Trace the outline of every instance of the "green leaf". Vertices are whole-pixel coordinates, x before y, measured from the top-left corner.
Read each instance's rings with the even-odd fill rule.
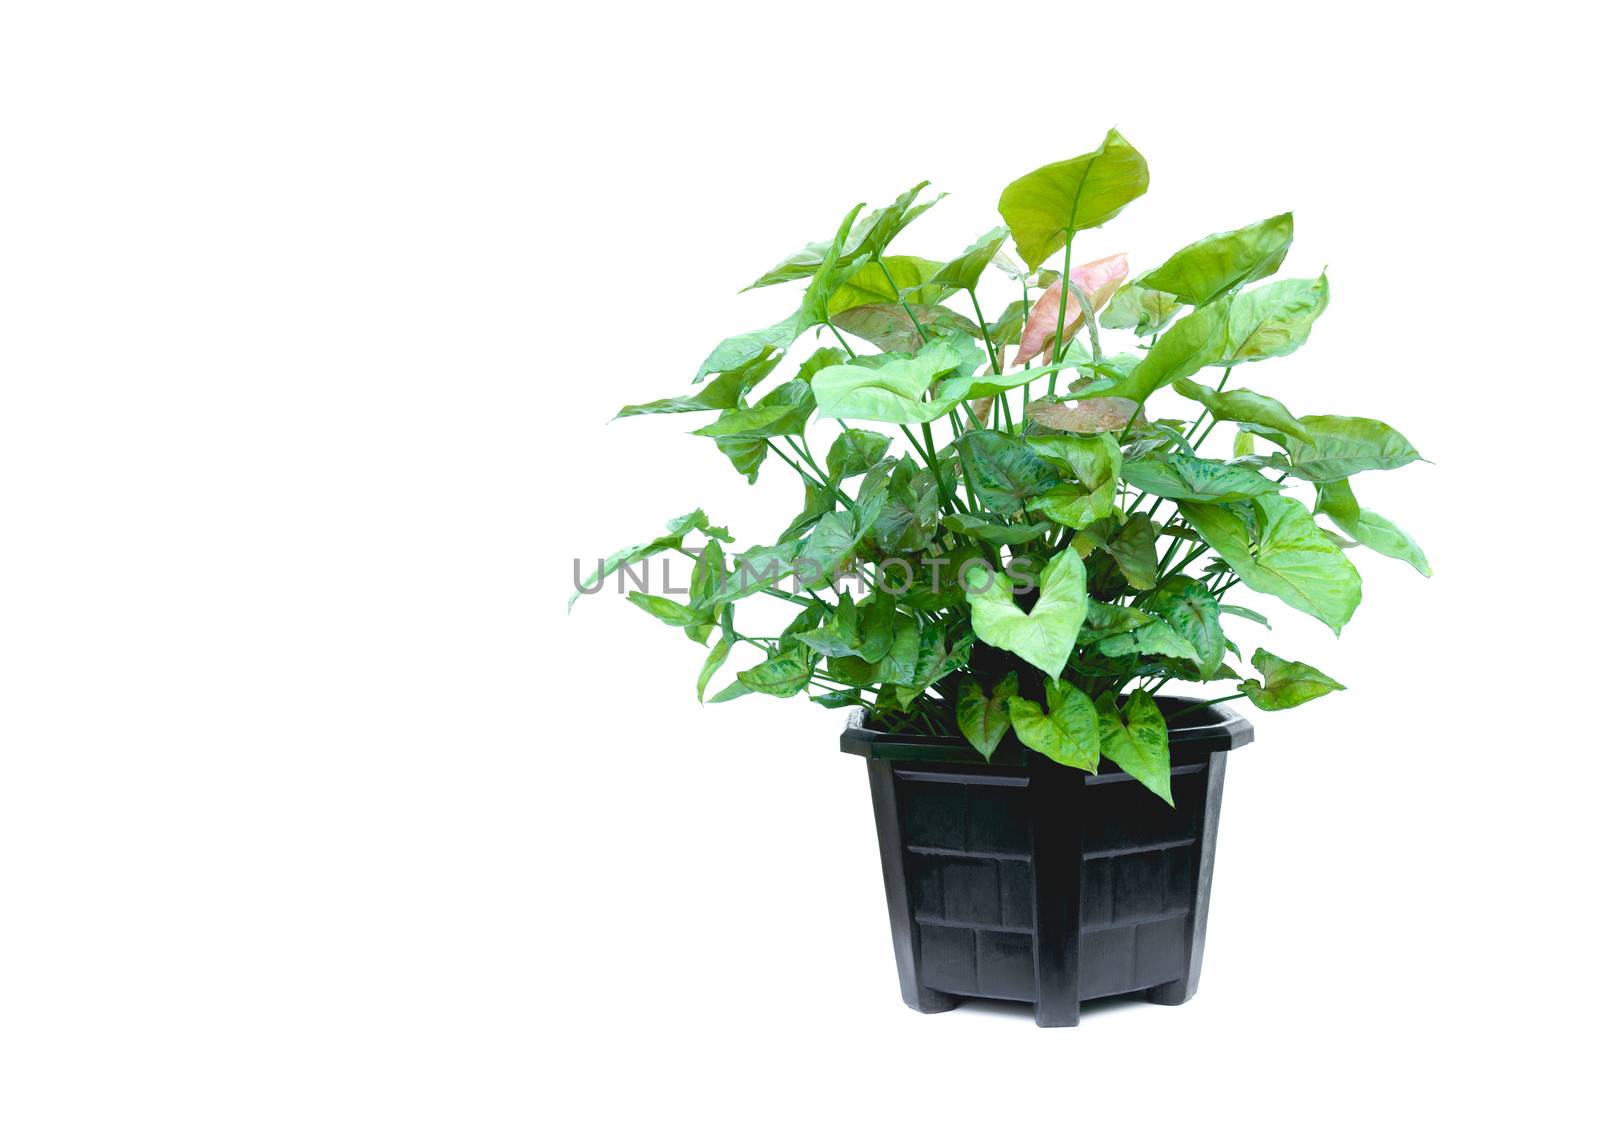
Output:
[[[1215,363],[1223,350],[1227,327],[1228,299],[1222,299],[1181,318],[1157,340],[1149,352],[1125,378],[1105,377],[1067,395],[1071,398],[1106,397],[1124,397],[1142,405],[1157,390],[1178,380],[1190,377],[1202,368]]]
[[[726,339],[717,346],[701,365],[695,380],[697,384],[711,374],[743,369],[766,354],[785,350],[806,330],[825,321],[827,317],[827,302],[844,278],[849,276],[851,265],[857,254],[845,255],[845,246],[862,206],[858,204],[843,220],[827,250],[820,255],[799,308],[787,318],[766,328]]]
[[[879,546],[887,552],[917,552],[927,547],[935,532],[938,516],[937,486],[933,474],[920,468],[907,457],[901,457],[895,466],[879,505],[873,535]]]
[[[897,424],[926,423],[944,416],[959,403],[955,400],[924,401],[923,396],[936,378],[959,367],[961,361],[955,348],[947,341],[934,341],[923,347],[915,357],[858,358],[853,362],[823,368],[810,380],[820,418],[871,420]]]
[[[740,371],[767,356],[785,351],[811,323],[805,322],[803,312],[798,311],[786,318],[767,327],[725,339],[704,359],[695,379],[696,384],[703,381],[709,374]]]
[[[1120,446],[1116,438],[1106,432],[1092,437],[1058,436],[1031,439],[1030,443],[1034,449],[1073,477],[1075,482],[1061,484],[1029,502],[1028,509],[1042,512],[1051,519],[1074,528],[1081,528],[1097,520],[1111,515],[1115,511],[1122,461]]]
[[[726,565],[724,552],[720,542],[714,538],[709,540],[697,557],[690,584],[690,606],[698,611],[709,612],[713,605],[713,598],[726,580]]]
[[[1150,517],[1143,512],[1131,517],[1110,543],[1103,548],[1114,560],[1129,586],[1137,590],[1149,590],[1156,585],[1157,559],[1155,529]]]
[[[1286,279],[1241,294],[1235,298],[1229,313],[1227,344],[1220,364],[1229,365],[1291,354],[1307,341],[1313,324],[1326,308],[1329,298],[1328,280],[1325,272],[1317,279]]]
[[[797,430],[792,426],[797,415],[804,419],[804,406],[776,404],[728,411],[714,422],[694,431],[693,435],[717,438],[729,438],[745,440],[761,439],[792,434]]]
[[[1216,420],[1242,423],[1271,429],[1306,442],[1312,439],[1308,430],[1278,401],[1245,389],[1236,389],[1219,392],[1186,379],[1174,382],[1174,388],[1181,396],[1200,402]]]
[[[1311,442],[1290,445],[1291,473],[1319,483],[1340,480],[1361,471],[1393,469],[1423,459],[1406,438],[1384,422],[1365,418],[1337,416],[1310,416],[1301,418],[1301,423],[1311,437]]]
[[[732,437],[725,439],[717,439],[715,443],[718,449],[730,462],[736,471],[747,478],[748,483],[754,484],[769,450],[765,439],[745,437]]]
[[[1180,250],[1159,267],[1143,276],[1146,288],[1170,293],[1180,301],[1200,308],[1237,286],[1269,276],[1278,269],[1293,240],[1293,213],[1285,213],[1234,231],[1213,234]]]
[[[1168,579],[1144,605],[1160,617],[1198,653],[1194,659],[1202,679],[1212,678],[1222,666],[1228,643],[1220,622],[1220,606],[1215,597],[1198,580],[1185,576],[1176,576]]]
[[[1039,596],[1031,611],[1024,613],[1013,597],[1014,583],[1006,573],[970,567],[963,585],[972,611],[972,626],[978,638],[991,646],[1010,651],[1055,679],[1059,677],[1071,655],[1088,607],[1083,560],[1076,553],[1068,549],[1057,553],[1046,565],[1039,578]]]
[[[1138,609],[1106,604],[1091,599],[1087,618],[1088,628],[1078,636],[1081,643],[1094,646],[1101,654],[1113,659],[1141,655],[1154,655],[1188,660],[1198,666],[1201,661],[1200,654],[1194,646],[1161,617]]]
[[[1278,486],[1249,467],[1188,456],[1154,453],[1126,462],[1122,468],[1122,479],[1140,489],[1165,499],[1216,503],[1248,500],[1277,492]]]
[[[780,697],[790,697],[803,691],[813,674],[813,659],[809,652],[802,648],[788,650],[736,675],[739,682],[752,691]]]
[[[940,268],[939,264],[921,258],[909,256],[886,256],[881,263],[871,262],[863,265],[839,287],[828,302],[828,313],[832,315],[863,305],[900,305],[902,301],[912,304],[935,305],[949,295],[949,289],[936,284],[928,284]]]
[[[941,400],[974,401],[988,397],[993,397],[1021,386],[1036,378],[1028,372],[1018,372],[1002,376],[963,375],[951,377],[940,383],[936,396]]]
[[[1010,698],[1007,703],[1012,726],[1021,742],[1029,748],[1063,765],[1093,773],[1097,772],[1102,751],[1101,730],[1095,708],[1086,695],[1068,683],[1046,680],[1048,714],[1037,703],[1021,698]]]
[[[927,281],[956,290],[975,290],[983,271],[994,258],[1010,232],[1004,227],[997,227],[983,235],[960,255],[937,269]]]
[[[1183,304],[1173,295],[1144,285],[1147,275],[1141,275],[1118,289],[1099,318],[1102,327],[1116,329],[1133,329],[1136,336],[1142,337],[1161,331],[1182,308]]]
[[[890,444],[890,439],[882,434],[863,429],[849,428],[842,432],[831,445],[826,458],[826,468],[831,479],[835,481],[864,473],[885,456]]]
[[[897,612],[894,617],[893,636],[887,650],[878,662],[872,681],[879,683],[909,685],[914,682],[921,644],[919,625],[916,618]]]
[[[1337,633],[1348,620],[1361,600],[1361,579],[1356,569],[1315,523],[1308,509],[1294,499],[1277,494],[1262,496],[1254,502],[1259,536],[1253,545],[1247,524],[1226,506],[1186,501],[1181,503],[1183,517],[1251,589],[1277,597],[1324,622]]]
[[[643,405],[628,405],[619,410],[614,419],[640,415],[722,410],[737,408],[745,394],[772,372],[784,356],[780,353],[767,352],[739,368],[726,371],[695,394],[659,400]]]
[[[629,601],[638,606],[643,610],[671,626],[680,627],[690,627],[704,622],[706,617],[705,613],[661,596],[647,594],[639,591],[631,591],[628,596]]]
[[[1421,547],[1401,528],[1377,513],[1359,506],[1346,479],[1319,484],[1315,511],[1325,514],[1350,538],[1380,554],[1407,562],[1425,577],[1431,577],[1431,568]]]
[[[912,222],[944,197],[942,193],[925,203],[915,204],[916,197],[929,185],[925,179],[901,195],[888,206],[872,211],[864,221],[863,235],[857,253],[870,260],[881,257],[892,240]]]
[[[1121,712],[1117,708],[1114,695],[1108,693],[1101,696],[1096,705],[1100,726],[1100,751],[1119,766],[1124,772],[1138,781],[1168,804],[1174,805],[1170,785],[1170,758],[1166,723],[1154,699],[1144,691],[1134,691],[1127,699]]]
[[[726,702],[755,692],[740,681],[735,681],[713,696],[708,702],[713,704]]]
[[[1264,615],[1251,609],[1232,604],[1221,604],[1219,608],[1220,612],[1244,618],[1259,624],[1270,630],[1271,626],[1270,621]]]
[[[724,635],[712,648],[700,672],[697,682],[697,697],[701,703],[705,703],[705,691],[711,679],[726,661],[735,643]]]
[[[853,514],[847,511],[836,511],[820,519],[803,546],[796,561],[796,571],[804,585],[812,587],[831,582],[854,556],[869,529],[862,527]]]
[[[626,547],[604,558],[596,571],[583,579],[578,590],[569,599],[568,607],[569,611],[585,590],[601,582],[624,564],[671,550],[681,551],[684,540],[690,532],[697,530],[709,532],[710,526],[703,510],[697,509],[689,513],[669,521],[666,534],[647,542]]]
[[[793,572],[793,564],[798,548],[797,543],[781,543],[774,546],[754,547],[735,557],[733,569],[711,599],[713,605],[731,602],[756,594],[778,582]]]
[[[797,633],[797,640],[821,654],[831,658],[858,655],[862,645],[862,639],[858,626],[857,610],[853,598],[848,593],[842,593],[839,604],[820,627],[813,630]]]
[[[841,709],[856,705],[868,705],[862,701],[860,689],[851,689],[843,692],[830,692],[808,696],[811,701],[827,709]]]
[[[835,496],[832,489],[808,482],[804,487],[804,497],[802,509],[780,536],[780,541],[789,541],[799,539],[809,532],[816,522],[834,508]]]
[[[962,314],[940,305],[912,305],[910,308],[916,319],[915,323],[902,305],[885,303],[857,306],[834,315],[833,324],[843,330],[865,339],[884,352],[899,353],[914,353],[925,343],[922,334],[916,327],[918,322],[930,337],[953,334],[979,339],[982,333],[973,322]]]
[[[946,649],[945,631],[940,626],[930,625],[921,629],[915,669],[911,683],[896,687],[896,695],[901,709],[909,709],[911,704],[929,688],[967,665],[974,640],[972,633],[968,631]]]
[[[1240,685],[1246,696],[1259,709],[1270,711],[1289,709],[1329,693],[1346,689],[1343,685],[1305,663],[1281,659],[1262,648],[1257,650],[1250,663],[1263,674],[1263,683],[1249,678]]]
[[[956,513],[944,517],[944,525],[954,532],[996,545],[1018,545],[1026,543],[1049,532],[1051,527],[1046,521],[1029,524],[1005,524],[993,523],[969,514]]]
[[[1148,171],[1144,158],[1113,128],[1095,151],[1040,168],[1010,183],[1000,195],[999,210],[1011,230],[1019,253],[1033,269],[1041,265],[1049,256],[1062,248],[1072,233],[1104,224],[1148,188]]]
[[[969,677],[963,679],[957,692],[956,715],[958,726],[965,738],[989,761],[1011,726],[1008,702],[1017,695],[1018,681],[1016,672],[1012,672],[995,684],[992,694],[986,696],[981,685],[976,679]]]
[[[1053,467],[1015,436],[991,430],[978,430],[965,433],[954,442],[965,476],[972,480],[983,506],[989,511],[1008,516],[1020,511],[1030,500],[1061,482]]]
[[[848,263],[882,250],[905,226],[938,201],[941,195],[923,204],[911,205],[928,182],[921,182],[888,207],[876,209],[858,221],[855,214],[862,209],[859,205],[850,217],[851,223],[843,239],[810,243],[796,253],[784,259],[745,289],[749,290],[814,276],[827,265],[830,253]]]
[[[1017,300],[1009,303],[996,321],[988,323],[987,328],[990,339],[996,347],[1019,344],[1020,340],[1030,309],[1023,301]]]

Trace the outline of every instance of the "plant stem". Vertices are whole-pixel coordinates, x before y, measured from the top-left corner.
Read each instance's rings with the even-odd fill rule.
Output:
[[[1062,342],[1065,320],[1065,302],[1069,295],[1068,285],[1070,281],[1072,240],[1074,232],[1068,231],[1065,238],[1061,289],[1058,299],[1058,312],[1051,364],[1055,365],[1059,363],[1064,353]],[[1048,384],[1048,394],[1054,397],[1056,390],[1056,381],[1058,374],[1052,374]]]
[[[827,327],[831,330],[851,359],[855,359],[857,355],[848,343],[841,332],[835,327],[831,321],[826,321]]]
[[[802,438],[797,441],[794,436],[784,436],[786,440],[824,483],[829,484],[829,476],[819,467]],[[838,496],[844,499],[849,503],[849,498],[841,491],[835,490]]]
[[[937,463],[937,450],[934,443],[930,425],[925,421],[922,426],[924,442],[926,447],[929,467],[933,471],[942,501],[949,505],[953,503],[951,493],[946,487],[943,474]]]
[[[1167,720],[1169,724],[1173,721],[1194,710],[1200,709],[1211,706],[1237,698],[1245,697],[1245,692],[1239,691],[1232,694],[1192,704],[1168,715]]]
[[[993,373],[996,377],[1000,376],[1002,369],[998,355],[990,337],[976,293],[974,288],[969,288],[968,293],[973,305],[979,327],[982,334],[989,356]]]
[[[827,491],[837,503],[846,508],[853,507],[854,500],[824,477],[820,482],[778,447],[775,440],[769,439],[767,443],[771,451],[797,472],[807,485]],[[786,438],[793,444],[792,438]],[[820,468],[817,475],[822,475]],[[811,461],[814,468],[815,461]]]
[[[910,319],[924,345],[929,341],[927,334],[911,307],[900,294],[899,289],[893,279],[887,266],[879,255],[874,260],[884,275],[886,281]]]
[[[1198,439],[1193,441],[1191,447],[1198,449],[1218,423],[1214,415],[1210,424],[1200,435]],[[1214,391],[1219,394],[1228,382],[1232,367],[1230,366],[1225,371],[1221,380]],[[1191,428],[1185,439],[1189,438],[1204,420],[1205,412]]]
[[[1103,359],[1099,340],[1098,323],[1094,314],[1092,301],[1080,286],[1065,279],[1067,287],[1080,305],[1080,314],[1083,316],[1090,340],[1092,361],[1097,364]]]

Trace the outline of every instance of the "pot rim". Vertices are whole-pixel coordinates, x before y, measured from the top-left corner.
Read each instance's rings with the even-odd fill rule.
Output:
[[[871,729],[864,725],[865,712],[859,709],[850,712],[846,729],[841,736],[841,752],[864,757],[924,763],[949,763],[982,767],[989,770],[1025,771],[1031,761],[1047,759],[1010,738],[996,753],[993,760],[986,760],[964,737],[894,733]],[[1178,727],[1169,727],[1169,744],[1174,754],[1195,755],[1236,749],[1254,741],[1253,724],[1226,704],[1217,704],[1190,711]],[[1165,714],[1201,700],[1179,696],[1158,696],[1155,700]]]

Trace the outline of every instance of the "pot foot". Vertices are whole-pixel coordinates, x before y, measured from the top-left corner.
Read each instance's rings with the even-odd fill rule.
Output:
[[[1188,1001],[1195,992],[1184,979],[1149,988],[1144,995],[1149,1003],[1172,1006],[1180,1005]]]
[[[932,1014],[948,1011],[960,1006],[961,998],[952,994],[925,988],[918,990],[914,997],[908,995],[905,999],[908,1006],[921,1013]]]

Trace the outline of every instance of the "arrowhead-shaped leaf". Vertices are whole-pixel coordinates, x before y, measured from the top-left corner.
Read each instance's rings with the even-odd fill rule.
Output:
[[[666,533],[650,541],[624,548],[604,558],[596,570],[581,581],[580,589],[569,598],[568,611],[586,590],[600,583],[624,564],[668,551],[681,551],[685,540],[691,531],[700,530],[709,535],[715,534],[725,535],[722,529],[711,526],[704,511],[697,509],[692,512],[668,521]]]
[[[1317,279],[1289,279],[1269,284],[1236,296],[1230,309],[1227,342],[1220,364],[1229,365],[1293,353],[1308,339],[1313,324],[1326,308],[1329,298],[1328,280],[1325,273]]]
[[[1224,349],[1227,327],[1228,299],[1221,299],[1182,318],[1160,337],[1146,356],[1123,378],[1105,377],[1069,394],[1068,397],[1124,397],[1142,404],[1157,390],[1178,380],[1190,377],[1201,369],[1216,362]]]
[[[1129,202],[1143,194],[1148,186],[1148,171],[1144,158],[1113,128],[1095,151],[1039,168],[1007,185],[999,200],[999,210],[1011,230],[1019,252],[1031,268],[1038,268],[1049,256],[1062,248],[1072,233],[1099,226],[1110,220]]]
[[[1181,396],[1200,402],[1216,420],[1248,424],[1274,430],[1308,443],[1312,439],[1308,430],[1278,401],[1245,389],[1234,389],[1220,392],[1186,379],[1174,382],[1174,388]]]
[[[1214,676],[1222,665],[1227,648],[1227,640],[1220,623],[1220,609],[1217,599],[1198,581],[1186,576],[1175,576],[1166,581],[1158,592],[1143,605],[1166,621],[1198,653],[1195,659],[1201,678],[1208,679]]]
[[[1020,698],[1009,698],[1008,705],[1013,729],[1025,746],[1063,765],[1093,773],[1097,772],[1102,751],[1101,728],[1095,708],[1086,695],[1068,683],[1046,680],[1048,712],[1032,701]]]
[[[1278,492],[1278,486],[1251,468],[1238,464],[1228,464],[1190,456],[1155,453],[1124,462],[1121,477],[1136,488],[1167,499],[1218,503],[1247,500]]]
[[[1275,596],[1326,623],[1336,634],[1351,616],[1362,598],[1360,574],[1334,543],[1319,528],[1306,508],[1293,498],[1269,494],[1254,501],[1259,533],[1254,545],[1247,525],[1226,506],[1186,501],[1181,504],[1183,517],[1252,590]]]
[[[1240,685],[1247,698],[1260,709],[1270,711],[1289,709],[1334,691],[1344,691],[1343,685],[1304,663],[1281,659],[1262,648],[1257,650],[1250,663],[1263,674],[1263,681],[1246,680]]]
[[[737,673],[738,681],[751,691],[782,697],[790,697],[803,691],[812,676],[814,659],[808,648],[797,647],[779,654],[752,668]]]
[[[1425,577],[1431,576],[1431,568],[1422,549],[1402,528],[1377,513],[1359,506],[1346,479],[1318,484],[1316,511],[1325,514],[1350,538],[1380,554],[1408,562]]]
[[[1285,213],[1234,231],[1213,234],[1177,252],[1158,268],[1142,276],[1142,282],[1147,288],[1169,293],[1181,301],[1198,307],[1203,306],[1235,287],[1270,275],[1278,269],[1293,240],[1293,213]]]
[[[1137,337],[1143,337],[1162,330],[1184,306],[1174,295],[1149,288],[1145,283],[1145,274],[1117,289],[1099,319],[1103,327],[1115,329],[1133,329]]]
[[[819,417],[866,420],[898,424],[927,423],[944,416],[958,405],[957,399],[923,400],[934,379],[961,366],[957,350],[947,341],[934,341],[923,347],[916,357],[859,358],[852,362],[830,366],[817,372],[810,381]]]
[[[954,532],[997,545],[1018,545],[1026,543],[1052,530],[1050,524],[1045,522],[1022,524],[994,523],[972,515],[957,513],[944,517],[943,521],[946,527]]]
[[[1060,484],[1029,502],[1028,507],[1070,527],[1081,528],[1097,520],[1111,515],[1115,510],[1122,459],[1120,447],[1115,437],[1103,432],[1093,437],[1060,436],[1032,438],[1030,442],[1036,451],[1073,477],[1073,482]]]
[[[1052,677],[1058,679],[1071,655],[1088,607],[1083,562],[1076,553],[1067,548],[1053,556],[1039,576],[1039,596],[1030,612],[1023,612],[1013,596],[1014,582],[1003,572],[970,567],[964,586],[971,609],[973,628],[978,638],[987,644],[1014,653]]]
[[[995,257],[1009,234],[1005,227],[997,227],[982,236],[956,258],[938,268],[929,281],[957,290],[975,290],[983,271]]]
[[[949,287],[929,283],[940,268],[939,264],[921,258],[909,256],[886,256],[881,263],[871,262],[860,266],[834,293],[828,302],[828,313],[832,315],[863,305],[891,305],[897,307],[903,302],[919,305],[935,305],[951,293]]]
[[[976,339],[982,336],[978,327],[967,317],[942,305],[911,305],[911,314],[900,304],[881,303],[857,306],[834,315],[832,321],[835,326],[864,339],[886,353],[914,353],[924,345],[923,331],[931,338],[953,334]]]
[[[1019,511],[1032,499],[1062,481],[1054,468],[1015,436],[991,430],[978,430],[965,433],[954,442],[965,476],[972,480],[984,507],[1003,516],[1009,516]]]
[[[1383,422],[1366,418],[1335,416],[1310,416],[1299,419],[1311,439],[1309,443],[1296,443],[1289,448],[1292,471],[1297,475],[1319,483],[1343,479],[1359,471],[1395,469],[1423,458],[1404,436]]]
[[[996,683],[992,695],[985,695],[982,686],[976,679],[969,677],[963,679],[957,693],[956,714],[958,725],[963,735],[986,759],[990,759],[1011,725],[1008,703],[1017,693],[1018,682],[1016,673],[1012,672]]]
[[[1169,804],[1173,804],[1170,785],[1170,758],[1166,723],[1154,699],[1142,691],[1134,691],[1126,700],[1123,708],[1119,713],[1113,694],[1102,695],[1096,705],[1100,723],[1101,751],[1124,771]]]

